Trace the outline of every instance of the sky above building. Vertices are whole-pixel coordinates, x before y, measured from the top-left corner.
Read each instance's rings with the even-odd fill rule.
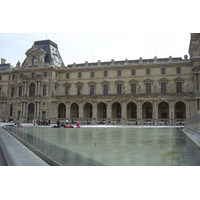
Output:
[[[156,56],[159,58],[168,58],[169,56],[176,57],[184,57],[184,55],[188,53],[190,38],[190,33],[0,33],[0,57],[6,59],[6,63],[11,63],[14,67],[18,61],[23,62],[26,56],[25,53],[32,46],[35,41],[50,39],[58,45],[58,48],[65,65],[76,63],[84,63],[85,61],[92,62],[98,62],[98,60],[105,61],[111,61],[112,58],[117,61],[126,59],[130,60],[142,58],[147,59],[153,58]]]
[[[129,60],[142,58],[149,59],[155,56],[159,58],[176,57],[184,57],[188,52],[191,32],[199,32],[197,25],[198,15],[198,0],[192,0],[188,3],[174,0],[163,1],[155,0],[150,1],[146,0],[137,1],[129,0],[120,1],[108,0],[103,0],[99,1],[95,0],[76,0],[72,1],[66,0],[58,0],[54,2],[35,0],[31,7],[22,0],[17,1],[11,0],[1,2],[1,10],[0,15],[1,19],[0,34],[0,58],[5,58],[7,62],[15,66],[18,60],[22,63],[26,57],[25,52],[32,47],[34,41],[49,39],[56,43],[65,65],[76,63],[92,62],[116,60]]]

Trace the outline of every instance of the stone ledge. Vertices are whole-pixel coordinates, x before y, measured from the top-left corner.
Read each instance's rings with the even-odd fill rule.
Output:
[[[2,149],[6,162],[8,166],[47,166],[49,165],[45,162],[35,154],[22,144],[15,138],[7,132],[2,128],[0,128],[0,145]]]

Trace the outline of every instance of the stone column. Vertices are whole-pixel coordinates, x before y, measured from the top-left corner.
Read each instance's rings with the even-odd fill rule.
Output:
[[[186,105],[186,123],[190,118],[190,102],[191,101],[187,100]]]
[[[158,106],[157,101],[154,101],[153,108],[153,117],[154,125],[157,125],[158,123]]]
[[[66,118],[70,119],[71,115],[70,117],[70,108],[69,101],[66,101]]]
[[[79,118],[83,119],[83,102],[80,102],[79,107]]]
[[[137,106],[137,125],[141,125],[142,123],[142,114],[141,101],[138,101]]]
[[[97,116],[97,102],[95,101],[93,101],[93,112],[92,110],[93,114],[92,118],[93,116],[93,122],[94,124],[98,123]]]
[[[107,102],[107,119],[111,121],[111,101],[109,99]]]
[[[174,113],[174,101],[171,100],[170,103],[169,113],[170,121],[170,125],[174,125],[174,116],[175,118]]]
[[[122,120],[121,118],[122,122],[121,121],[122,124],[126,123],[127,115],[127,111],[126,102],[124,101],[122,101]]]
[[[38,117],[40,117],[40,112],[39,114],[40,108],[40,102],[38,102],[40,101],[36,102],[36,117],[40,118]]]

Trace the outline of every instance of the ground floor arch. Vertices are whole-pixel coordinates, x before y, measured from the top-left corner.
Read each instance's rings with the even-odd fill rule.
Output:
[[[58,106],[58,118],[66,118],[66,105],[64,103],[60,103]]]
[[[107,117],[107,105],[104,103],[102,102],[98,104],[97,111],[97,118],[103,120],[101,119],[106,119]]]
[[[76,118],[74,119],[79,118],[79,105],[76,103],[72,103],[70,107],[70,115],[72,119]]]
[[[92,119],[93,115],[93,109],[92,111],[93,107],[91,103],[85,103],[83,109],[83,116],[84,120],[87,120],[88,121]]]
[[[158,105],[158,119],[163,120],[169,120],[170,116],[169,118],[169,104],[165,102],[160,102]]]
[[[111,115],[113,119],[121,119],[122,115],[122,111],[121,104],[117,102],[116,102],[112,104],[112,115]]]
[[[39,100],[34,102],[19,102],[13,103],[11,102],[5,106],[5,116],[10,118],[11,114],[13,119],[16,119],[25,122],[31,122],[35,118],[43,118],[52,119],[52,121],[56,121],[59,119],[65,121],[67,118],[69,121],[76,120],[85,123],[89,120],[89,123],[96,124],[100,123],[108,124],[110,123],[115,124],[119,123],[122,124],[145,125],[149,124],[154,125],[159,125],[167,123],[173,125],[179,124],[181,122],[186,122],[191,117],[193,113],[194,107],[197,103],[194,101],[190,101],[182,100],[176,101],[172,100],[166,101],[161,100],[161,101],[154,99],[147,101],[145,99],[135,100],[127,100],[127,102],[125,97],[119,101],[114,101],[114,97],[105,100],[99,101],[95,100],[94,98],[89,100],[81,98],[76,101],[70,101],[70,99],[64,100],[60,102],[56,102],[46,101],[44,105],[44,101],[40,102]]]
[[[152,103],[148,102],[145,102],[142,106],[142,118],[148,120],[152,119],[153,115],[153,107]]]
[[[182,120],[186,119],[186,107],[185,103],[184,103],[181,101],[180,101],[176,103],[175,106],[175,112],[174,110],[175,114],[175,119],[178,120]]]
[[[127,119],[137,119],[137,105],[133,102],[131,102],[127,104]]]

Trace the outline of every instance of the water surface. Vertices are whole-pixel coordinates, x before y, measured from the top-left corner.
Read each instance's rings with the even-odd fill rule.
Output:
[[[77,129],[77,128],[72,129],[60,128],[29,127],[17,128],[9,127],[8,129],[19,136],[32,145],[61,164],[67,166],[100,166],[104,165],[111,166],[178,166],[187,165],[192,166],[197,164],[195,160],[186,147],[186,141],[184,133],[179,128],[108,128],[104,127],[100,128],[90,127]]]

